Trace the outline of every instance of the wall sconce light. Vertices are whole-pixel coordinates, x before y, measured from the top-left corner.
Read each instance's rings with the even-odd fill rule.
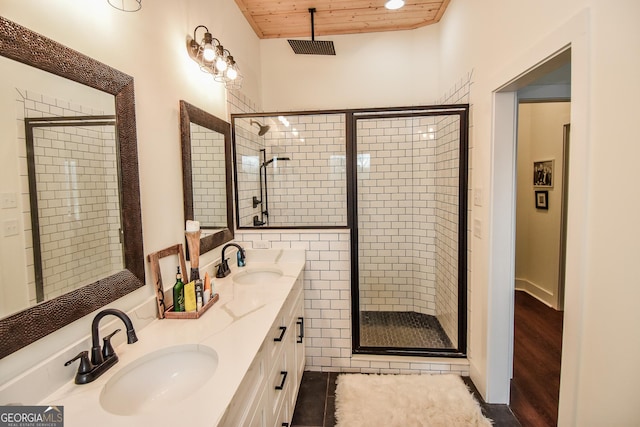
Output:
[[[119,10],[127,12],[135,12],[141,9],[141,4],[142,0],[107,0],[109,5]]]
[[[200,67],[202,71],[213,75],[215,80],[219,82],[224,83],[227,89],[240,89],[242,78],[237,64],[234,58],[228,50],[224,48],[220,41],[212,36],[207,27],[203,25],[199,25],[194,30],[193,38],[187,41],[187,48],[189,55]],[[199,43],[196,37],[197,31],[202,28],[205,33]]]

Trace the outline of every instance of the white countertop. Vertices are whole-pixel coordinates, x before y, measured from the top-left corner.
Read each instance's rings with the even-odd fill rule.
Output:
[[[215,292],[220,295],[220,299],[198,319],[188,320],[163,319],[154,321],[137,333],[138,342],[130,345],[122,344],[115,349],[120,361],[92,383],[80,385],[70,382],[43,400],[42,405],[63,405],[65,427],[104,426],[167,426],[186,425],[196,427],[217,425],[251,364],[272,324],[304,267],[304,250],[248,250],[246,268],[235,267],[235,256],[230,258],[231,275],[223,279],[213,279]],[[115,415],[105,410],[100,403],[101,391],[110,378],[139,358],[157,350],[183,344],[196,344],[209,347],[217,352],[218,364],[213,376],[195,392],[184,398],[165,405],[161,412],[148,412],[127,416]],[[255,268],[266,268],[274,266],[283,271],[283,276],[267,285],[233,285],[233,276],[239,272]]]

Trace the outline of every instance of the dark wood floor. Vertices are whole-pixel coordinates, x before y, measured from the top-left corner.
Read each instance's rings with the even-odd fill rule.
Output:
[[[516,291],[514,317],[514,370],[511,388],[510,408],[524,427],[544,427],[557,425],[562,337],[563,312],[552,309],[523,291]]]

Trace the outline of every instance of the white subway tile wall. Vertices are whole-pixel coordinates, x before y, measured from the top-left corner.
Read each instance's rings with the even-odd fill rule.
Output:
[[[270,131],[265,136],[267,159],[282,157],[290,158],[290,161],[275,161],[265,169],[268,178],[269,202],[269,226],[347,226],[347,219],[345,147],[345,129],[344,114],[322,114],[320,115],[302,115],[286,116],[286,125],[279,121],[273,124]]]
[[[359,166],[358,171],[358,213],[360,289],[360,310],[365,311],[411,311],[438,316],[453,345],[457,346],[457,314],[458,310],[457,289],[457,239],[459,171],[459,121],[457,116],[427,116],[412,118],[386,118],[359,120],[357,125]]]
[[[258,128],[256,127],[251,128],[249,119],[236,119],[235,126],[236,167],[238,183],[238,199],[239,221],[239,226],[253,226],[253,219],[256,215],[259,220],[263,220],[263,216],[261,215],[262,205],[260,204],[253,206],[253,196],[260,202],[264,197],[264,190],[261,196],[260,183],[260,165],[263,160],[259,150],[264,149],[264,139],[257,134]]]
[[[105,276],[123,269],[123,254],[120,242],[120,217],[117,157],[114,126],[84,127],[66,126],[34,128],[34,145],[38,191],[38,199],[44,294],[45,299],[56,297]],[[35,281],[26,151],[26,141],[24,135],[24,117],[35,118],[58,116],[100,115],[104,112],[38,94],[31,91],[18,90],[18,128],[20,133],[21,191],[23,211],[24,235],[26,243],[27,275],[29,283],[30,302],[35,303]]]
[[[352,356],[351,325],[350,234],[345,228],[335,230],[289,230],[285,231],[265,230],[236,230],[236,241],[247,248],[253,248],[265,242],[272,248],[298,248],[306,250],[306,262],[304,275],[306,363],[305,369],[319,371],[377,373],[453,373],[461,375],[469,375],[468,362],[464,359],[388,358],[377,356]]]
[[[239,204],[236,208],[239,214],[239,223],[235,226],[253,226],[254,215],[261,219],[261,204],[254,208],[252,202],[255,195],[259,201],[260,197],[259,167],[262,160],[260,156],[260,149],[264,148],[264,138],[258,135],[258,127],[250,124],[250,119],[235,119],[235,146],[237,159],[235,167],[238,179],[238,195]],[[230,114],[248,114],[257,112],[261,108],[239,90],[227,90],[227,107],[230,121]]]
[[[437,140],[424,137],[428,127],[434,127],[434,118],[403,118],[359,120],[357,126],[359,163],[358,168],[358,215],[360,288],[360,310],[365,311],[415,311],[431,315],[435,314],[434,284],[435,278],[435,195],[437,189],[435,185],[434,151]]]
[[[441,325],[456,348],[458,343],[458,236],[459,214],[459,197],[460,131],[460,121],[458,116],[440,116],[437,126],[438,132],[436,151],[436,193],[436,219],[435,223],[436,249],[435,267],[436,271],[435,291],[436,303],[436,315]]]
[[[270,130],[263,137],[257,136],[258,126],[250,126],[250,119],[240,118],[235,120],[238,176],[238,200],[241,226],[253,226],[253,216],[258,215],[272,227],[313,226],[347,226],[345,155],[345,127],[343,114],[322,115],[306,115],[286,116],[286,125],[274,117],[257,118],[261,124],[270,126]],[[266,184],[262,184],[262,195],[260,189],[260,173],[266,176]],[[260,206],[254,207],[252,202],[254,197],[263,202]],[[268,211],[268,218],[260,215],[261,210]],[[261,163],[276,159],[261,169]],[[277,160],[286,157],[290,160]],[[265,150],[264,156],[259,150]]]
[[[446,93],[437,102],[442,105],[453,104],[469,104],[469,115],[468,132],[469,142],[467,155],[468,165],[467,200],[472,200],[473,184],[472,177],[474,144],[473,143],[473,105],[471,101],[471,91],[473,83],[473,71],[463,77]],[[437,294],[439,298],[438,305],[441,309],[438,315],[439,320],[449,337],[457,337],[457,332],[453,328],[458,326],[457,315],[450,309],[452,302],[458,300],[457,287],[450,286],[446,288],[452,291],[455,289],[456,293],[443,291]],[[472,285],[469,281],[472,262],[472,231],[470,227],[472,215],[472,205],[467,203],[467,223],[465,228],[467,237],[467,301],[471,300]],[[454,258],[449,258],[449,262],[441,262],[438,274],[453,280],[454,274],[456,282],[458,271],[457,264],[452,271]],[[439,247],[453,247],[457,242],[457,228],[441,234],[442,239],[438,242]],[[472,351],[469,340],[467,340],[467,354],[471,357]],[[467,322],[465,335],[469,336],[472,325]],[[446,221],[439,221],[439,227],[446,227]],[[467,305],[467,319],[470,319],[470,305]],[[446,153],[447,147],[443,146],[442,154]],[[456,134],[451,134],[451,139],[457,138]],[[439,177],[443,180],[451,177]],[[453,192],[454,188],[450,188],[448,192]],[[441,215],[446,215],[446,211],[442,211]],[[440,181],[441,185],[445,186],[444,181]],[[451,124],[446,122],[445,127]]]
[[[203,226],[218,227],[225,226],[227,222],[226,203],[225,154],[225,145],[224,136],[194,123],[190,123],[192,163],[192,184],[194,216]],[[219,177],[214,180],[214,176]]]

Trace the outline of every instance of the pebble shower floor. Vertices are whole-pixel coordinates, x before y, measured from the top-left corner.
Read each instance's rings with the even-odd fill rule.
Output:
[[[452,344],[435,316],[414,312],[367,311],[363,311],[360,316],[361,324],[361,345],[371,347],[399,347],[422,348],[452,348]]]

